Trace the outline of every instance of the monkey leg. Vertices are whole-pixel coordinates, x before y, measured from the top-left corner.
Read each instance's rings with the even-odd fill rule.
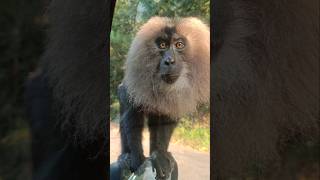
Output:
[[[133,171],[137,170],[140,165],[142,164],[145,159],[143,153],[142,138],[142,134],[144,123],[144,113],[138,110],[140,109],[135,107],[129,103],[126,88],[121,84],[118,88],[118,95],[120,102],[120,128],[121,140],[122,152],[119,158],[123,161],[127,161],[122,158],[126,157],[129,164],[131,170]],[[129,156],[125,155],[123,154],[129,154]]]
[[[152,161],[153,165],[156,169],[157,173],[157,179],[167,179],[172,176],[171,175],[174,170],[177,178],[177,165],[175,160],[171,154],[171,153],[167,151],[173,131],[177,125],[177,120],[170,118],[166,116],[152,115],[150,115],[149,118],[148,122],[150,134],[150,153],[152,157]]]

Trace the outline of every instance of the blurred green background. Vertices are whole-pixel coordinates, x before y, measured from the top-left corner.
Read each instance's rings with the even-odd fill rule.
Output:
[[[116,95],[117,86],[120,84],[124,74],[124,65],[131,42],[139,28],[143,24],[152,16],[182,17],[193,16],[198,17],[206,23],[209,24],[210,12],[210,0],[118,0],[116,4],[114,18],[113,18],[111,34],[110,55],[111,62],[110,67],[110,94],[111,101],[110,110],[111,114],[110,119],[115,122],[119,122],[119,103]],[[209,105],[202,105],[197,113],[191,114],[182,118],[182,120],[178,128],[176,129],[173,140],[181,142],[190,146],[195,149],[199,150],[208,151],[209,149],[210,138],[209,119]]]
[[[30,133],[26,117],[25,104],[23,95],[24,89],[24,83],[30,72],[34,70],[44,49],[45,35],[45,29],[47,22],[46,17],[43,16],[45,9],[44,7],[48,4],[49,0],[2,0],[0,3],[0,180],[26,180],[31,179]]]

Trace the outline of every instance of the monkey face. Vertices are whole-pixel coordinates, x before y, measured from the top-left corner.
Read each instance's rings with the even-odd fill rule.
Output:
[[[195,111],[198,104],[209,100],[210,60],[210,34],[208,26],[198,19],[193,17],[181,18],[153,17],[140,28],[130,47],[127,58],[125,70],[125,76],[123,82],[127,89],[131,102],[145,112],[159,113],[167,115],[171,117],[179,117],[187,113]]]
[[[158,67],[158,72],[162,80],[167,83],[170,84],[174,83],[179,77],[181,73],[181,71],[183,67],[183,55],[184,51],[186,48],[186,39],[182,36],[176,33],[176,31],[174,27],[165,27],[161,32],[160,36],[155,39],[155,44],[157,48],[157,50],[161,58]]]

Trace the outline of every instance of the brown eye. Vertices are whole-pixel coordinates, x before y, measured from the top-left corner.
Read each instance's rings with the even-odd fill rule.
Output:
[[[165,49],[166,47],[166,43],[165,42],[161,42],[159,45],[160,50],[161,49]]]
[[[176,48],[180,49],[184,48],[185,45],[181,42],[178,42],[175,44]]]

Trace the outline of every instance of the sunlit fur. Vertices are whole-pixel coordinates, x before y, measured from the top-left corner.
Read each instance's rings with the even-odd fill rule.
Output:
[[[210,78],[210,34],[208,26],[198,19],[193,17],[178,19],[172,19],[164,17],[152,17],[147,23],[143,25],[133,41],[130,48],[126,64],[124,83],[128,90],[130,98],[134,105],[142,107],[145,112],[150,112],[164,114],[174,117],[178,117],[184,114],[195,111],[198,103],[208,102],[209,98]],[[168,84],[161,80],[160,76],[157,70],[161,57],[155,48],[157,48],[154,42],[161,30],[167,26],[171,27],[175,25],[177,34],[184,36],[187,40],[185,51],[183,66],[184,67],[178,80],[173,84]]]

